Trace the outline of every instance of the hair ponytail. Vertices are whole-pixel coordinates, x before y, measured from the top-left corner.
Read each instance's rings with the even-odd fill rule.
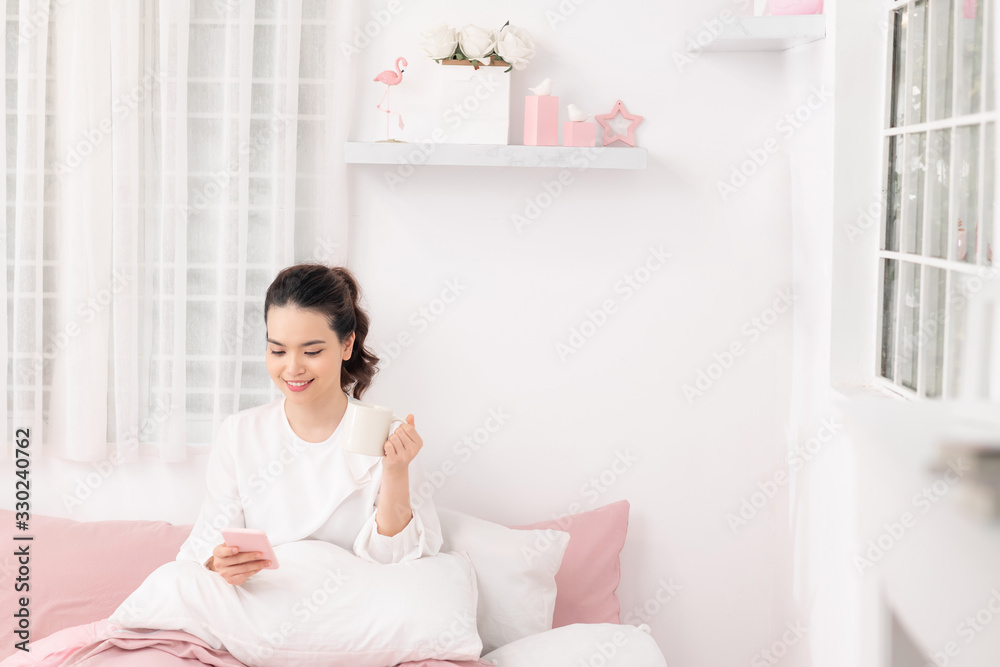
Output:
[[[377,372],[378,357],[365,346],[370,324],[369,317],[360,304],[361,293],[356,278],[346,267],[334,267],[313,263],[306,263],[284,268],[277,276],[267,290],[264,307],[265,325],[270,307],[292,307],[317,311],[325,316],[329,325],[342,344],[353,332],[355,336],[351,357],[342,363],[341,376],[341,389],[359,399],[372,383]]]

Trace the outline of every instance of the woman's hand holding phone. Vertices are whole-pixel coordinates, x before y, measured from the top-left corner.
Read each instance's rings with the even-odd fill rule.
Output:
[[[209,569],[220,574],[227,582],[233,585],[242,585],[249,577],[267,567],[269,562],[260,558],[263,556],[260,552],[239,552],[237,547],[231,547],[223,543],[213,548],[213,557],[209,564]]]
[[[224,539],[228,542],[216,546],[213,551],[213,557],[209,563],[209,569],[218,573],[231,585],[241,585],[251,576],[264,569],[277,569],[277,559],[264,531],[241,529],[222,530]]]

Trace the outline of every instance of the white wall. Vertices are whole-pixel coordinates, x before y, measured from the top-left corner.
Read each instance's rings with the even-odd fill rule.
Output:
[[[795,314],[793,392],[790,447],[803,446],[810,452],[817,442],[820,449],[795,471],[790,516],[794,526],[794,577],[795,605],[810,627],[809,663],[815,667],[835,667],[858,664],[858,637],[859,579],[850,567],[856,532],[856,464],[852,441],[853,433],[831,393],[831,328],[837,317],[830,301],[840,276],[835,277],[834,249],[842,233],[841,196],[835,186],[840,176],[861,171],[861,165],[851,162],[859,130],[864,130],[864,110],[879,108],[880,100],[857,89],[858,63],[841,53],[850,50],[859,38],[871,41],[879,36],[874,23],[859,15],[865,0],[826,0],[827,38],[797,50],[786,61],[790,95],[800,96],[813,87],[836,91],[829,110],[803,130],[791,156],[792,171],[793,269],[795,285],[801,299]],[[835,436],[826,443],[818,440],[817,422],[835,426]]]
[[[792,598],[792,552],[783,501],[776,499],[735,536],[726,519],[779,466],[786,440],[791,384],[791,315],[783,316],[754,343],[740,329],[793,283],[788,148],[792,143],[774,125],[806,101],[787,87],[784,66],[791,54],[703,54],[679,72],[672,55],[683,48],[685,33],[734,5],[698,3],[581,3],[570,18],[551,29],[544,13],[560,3],[507,2],[500,14],[492,3],[466,3],[460,13],[452,3],[430,1],[406,7],[361,55],[355,139],[374,140],[384,130],[374,106],[384,87],[367,81],[403,54],[411,64],[393,98],[411,128],[435,127],[421,106],[407,107],[406,85],[425,80],[419,69],[438,66],[417,55],[417,34],[439,22],[501,24],[508,19],[533,31],[540,53],[525,72],[512,72],[512,142],[520,143],[524,89],[550,75],[562,105],[571,101],[592,113],[607,111],[618,97],[647,120],[638,129],[638,143],[649,150],[649,169],[636,172],[573,172],[574,182],[531,227],[518,234],[509,218],[559,173],[554,170],[422,168],[393,190],[386,186],[384,167],[355,167],[351,264],[363,280],[374,314],[374,334],[382,345],[406,332],[414,338],[379,379],[370,397],[414,412],[426,431],[425,463],[433,470],[452,458],[459,470],[438,492],[436,500],[500,522],[529,522],[565,512],[573,501],[587,508],[626,497],[633,506],[620,592],[624,614],[653,600],[662,579],[673,579],[683,590],[648,621],[670,664],[747,664],[799,617]],[[725,203],[715,184],[771,136],[783,149]],[[616,298],[619,309],[577,354],[562,362],[554,348],[606,298]],[[674,253],[670,263],[628,302],[612,290],[617,280],[643,263],[650,245]],[[747,343],[745,354],[692,406],[681,390],[733,342]],[[454,444],[482,424],[490,409],[500,407],[512,417],[468,462],[455,453]],[[450,278],[468,287],[425,331],[418,332],[408,318],[437,296]],[[585,485],[609,467],[619,451],[628,451],[637,462],[604,493],[594,499]],[[804,664],[805,643],[785,659],[785,664]],[[373,0],[369,12],[386,6]]]
[[[786,312],[754,341],[741,331],[793,285],[792,174],[787,156],[804,134],[786,137],[775,124],[806,102],[811,72],[786,69],[799,52],[703,54],[679,72],[672,56],[683,49],[685,30],[697,30],[735,3],[555,2],[461,3],[428,0],[409,2],[359,55],[355,140],[377,139],[381,120],[374,108],[384,88],[369,80],[403,54],[410,60],[412,74],[434,65],[417,54],[417,33],[440,22],[523,25],[534,33],[540,53],[527,70],[512,73],[512,143],[520,143],[520,102],[526,88],[551,75],[563,105],[571,101],[592,113],[607,112],[618,97],[647,120],[638,128],[638,143],[650,152],[646,171],[572,171],[573,182],[531,227],[517,234],[510,218],[559,174],[555,170],[423,167],[390,192],[381,166],[351,168],[351,266],[361,278],[373,316],[373,343],[388,358],[391,341],[411,336],[365,398],[413,413],[427,445],[421,457],[432,472],[451,459],[458,469],[438,490],[436,501],[495,521],[520,524],[625,498],[633,505],[619,593],[624,615],[647,604],[654,614],[643,614],[671,665],[748,664],[803,615],[804,604],[793,591],[793,540],[786,486],[735,534],[726,519],[783,465],[793,400],[793,318]],[[84,505],[70,514],[59,501],[91,467],[49,463],[36,465],[38,512],[83,518],[144,518],[192,522],[201,500],[204,458],[182,466],[148,465],[116,472]],[[771,137],[782,149],[725,202],[715,185]],[[555,348],[606,299],[615,299],[617,310],[579,352],[562,362]],[[681,391],[734,342],[744,343],[745,353],[692,405]],[[644,263],[651,246],[672,253],[670,261],[627,301],[613,286]],[[492,409],[510,417],[467,461],[455,444],[483,426]],[[424,328],[419,309],[433,307],[450,280],[463,286],[459,296]],[[407,79],[392,95],[411,128],[421,128],[423,108],[405,108]],[[635,460],[603,493],[587,480],[610,476],[620,454]],[[780,664],[806,665],[812,636],[808,634]],[[654,601],[664,579],[682,587],[665,606]],[[561,6],[576,10],[553,30],[545,15]],[[800,66],[816,65],[816,81],[824,76],[817,46]],[[803,125],[828,123],[829,103]],[[370,0],[363,16],[388,4]]]

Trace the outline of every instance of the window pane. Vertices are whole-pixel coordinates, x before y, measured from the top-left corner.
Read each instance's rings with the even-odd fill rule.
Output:
[[[924,195],[924,188],[926,169],[925,153],[926,133],[918,133],[907,136],[907,146],[906,153],[907,169],[905,185],[903,234],[904,238],[903,247],[905,252],[920,254],[922,247]]]
[[[891,380],[895,377],[893,372],[895,351],[896,283],[897,260],[883,259],[883,275],[881,301],[882,306],[881,313],[882,326],[881,337],[881,352],[880,375]]]
[[[993,26],[994,22],[992,13],[995,9],[995,4],[994,0],[986,0],[986,9],[987,19],[985,28],[986,32],[986,53],[985,110],[990,111],[995,110],[995,87],[994,72],[995,68],[993,60],[994,56],[994,33]]]
[[[933,98],[929,100],[930,120],[936,120],[950,117],[952,112],[953,72],[954,41],[953,18],[955,0],[932,0],[930,7],[931,19],[934,23],[933,42],[930,46],[929,65],[931,79],[933,83]]]
[[[959,55],[956,70],[957,88],[956,115],[964,115],[981,111],[982,52],[983,0],[963,0],[958,8],[957,33]]]
[[[926,314],[923,320],[920,338],[921,356],[925,389],[927,397],[941,397],[943,384],[944,342],[944,335],[946,319],[946,271],[925,265],[924,270],[926,297]]]
[[[956,228],[954,257],[959,260],[975,262],[976,256],[976,238],[978,217],[979,157],[979,126],[964,126],[955,129],[956,145],[956,176],[955,180],[956,194]]]
[[[929,239],[929,246],[924,253],[934,257],[944,258],[947,250],[949,209],[950,135],[950,130],[939,130],[930,133],[929,160],[929,184],[928,225],[930,226]]]
[[[896,135],[888,139],[887,182],[887,207],[882,244],[883,250],[898,251],[899,245],[899,224],[901,209],[903,162],[903,135]]]
[[[900,277],[902,290],[901,294],[900,331],[903,342],[899,360],[899,383],[915,391],[917,387],[917,356],[919,351],[920,283],[920,266],[910,262],[901,262],[901,270]]]
[[[948,348],[946,352],[948,356],[948,369],[946,378],[947,392],[946,397],[950,398],[958,396],[959,386],[962,379],[962,354],[964,350],[966,323],[966,303],[972,295],[967,284],[968,276],[954,272],[949,272],[950,276],[949,298],[947,307],[948,311]]]
[[[982,262],[988,265],[992,263],[992,239],[993,235],[995,199],[994,195],[995,185],[995,123],[991,122],[985,125],[985,132],[984,151],[985,155],[983,181],[982,187],[983,191],[982,231],[983,243],[985,250],[982,255]]]
[[[903,101],[905,97],[905,87],[906,31],[907,19],[905,8],[895,11],[894,14],[892,81],[892,95],[890,117],[890,124],[894,127],[901,126],[904,122],[905,105]]]
[[[909,14],[909,24],[907,28],[907,60],[909,87],[909,105],[907,123],[912,124],[926,121],[927,55],[927,9],[926,0],[919,0],[911,6]]]

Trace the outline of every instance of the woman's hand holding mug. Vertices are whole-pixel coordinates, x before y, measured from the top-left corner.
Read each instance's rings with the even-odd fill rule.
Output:
[[[405,469],[414,458],[423,446],[423,442],[414,425],[414,415],[409,414],[404,422],[389,436],[384,445],[385,458],[383,464],[383,469]]]
[[[359,401],[351,401],[343,417],[342,426],[344,433],[340,447],[347,452],[381,457],[384,470],[404,470],[422,448],[423,442],[414,425],[414,417],[411,413],[404,420],[394,416],[390,408],[363,403]],[[404,422],[393,432],[388,431],[395,420]]]

